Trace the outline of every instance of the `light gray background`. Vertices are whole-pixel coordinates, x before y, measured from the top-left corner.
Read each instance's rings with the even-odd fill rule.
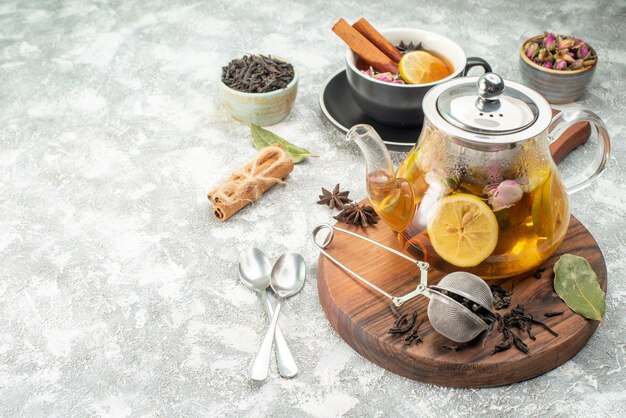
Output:
[[[619,416],[626,410],[626,184],[625,180],[626,6],[625,1],[568,2],[424,1],[345,2],[231,1],[26,1],[2,0],[0,10],[0,416],[54,416],[310,416],[456,416]],[[317,103],[321,83],[342,65],[344,45],[329,29],[340,16],[352,22],[363,15],[377,27],[412,26],[445,34],[460,43],[469,55],[483,56],[503,77],[518,81],[517,50],[521,38],[549,29],[586,38],[597,50],[600,58],[595,78],[580,104],[596,111],[606,122],[614,143],[607,173],[594,185],[572,197],[572,211],[596,237],[606,258],[609,278],[605,324],[571,362],[532,381],[495,389],[464,390],[436,387],[398,377],[361,358],[332,331],[319,305],[316,288],[316,251],[308,238],[314,225],[330,219],[330,211],[314,203],[321,186],[330,187],[339,181],[357,198],[365,196],[361,157],[323,117]],[[218,105],[217,87],[222,65],[246,52],[280,55],[291,59],[301,74],[299,95],[291,116],[271,130],[321,156],[296,167],[286,187],[277,187],[224,225],[212,217],[205,192],[254,155],[247,128],[228,117]],[[289,249],[305,254],[309,278],[301,294],[286,304],[281,324],[302,371],[293,381],[278,378],[273,364],[269,380],[258,388],[248,384],[244,373],[267,323],[256,296],[236,282],[236,262],[240,249],[258,245],[274,259]],[[586,147],[560,165],[570,173],[590,158],[593,147]]]

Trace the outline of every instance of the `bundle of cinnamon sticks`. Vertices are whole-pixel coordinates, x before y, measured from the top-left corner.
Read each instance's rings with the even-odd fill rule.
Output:
[[[348,46],[351,50],[370,66],[379,72],[389,72],[393,74],[398,74],[398,64],[402,56],[399,50],[378,32],[366,19],[362,18],[352,25],[341,18],[333,27],[333,32],[339,36]]]
[[[288,152],[277,144],[273,145],[263,149],[254,159],[246,164],[240,169],[235,171],[223,182],[208,193],[208,198],[213,206],[213,212],[218,220],[225,221],[246,206],[256,200],[276,183],[285,184],[285,179],[293,169],[294,163]]]

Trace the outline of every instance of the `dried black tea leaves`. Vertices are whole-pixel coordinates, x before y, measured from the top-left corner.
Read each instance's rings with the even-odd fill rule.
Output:
[[[491,293],[492,292],[494,307],[496,310],[508,308],[511,303],[511,296],[514,290],[507,291],[497,284],[494,284],[490,286]]]
[[[539,268],[533,273],[533,277],[537,279],[541,279],[543,273],[546,269],[544,266],[543,268]]]
[[[389,329],[388,332],[390,334],[403,334],[411,330],[415,324],[418,314],[415,310],[412,315],[411,319],[407,319],[407,314],[402,315],[395,323],[393,328]]]
[[[516,327],[521,333],[525,332],[531,340],[536,340],[535,336],[532,332],[532,325],[538,325],[556,337],[559,335],[542,322],[535,320],[531,314],[526,314],[525,309],[523,305],[518,305],[504,316],[496,315],[499,325],[498,330],[503,336],[502,342],[495,346],[493,354],[507,350],[514,346],[519,350],[526,354],[530,354],[529,348],[513,330]]]
[[[544,315],[546,317],[553,317],[562,315],[565,312],[563,311],[551,311],[549,312],[545,312]]]
[[[460,350],[460,346],[456,345],[450,345],[445,344],[441,345],[442,348],[455,352]]]
[[[292,81],[295,75],[293,67],[290,63],[272,58],[271,56],[255,55],[246,55],[241,58],[230,61],[228,65],[222,68],[222,82],[229,87],[235,90],[248,93],[264,93],[286,88],[288,84]]]
[[[410,333],[405,336],[403,340],[404,344],[409,346],[413,344],[415,342],[419,343],[423,342],[423,340],[422,336],[418,334],[420,328],[423,321],[422,319],[418,324],[414,326]]]

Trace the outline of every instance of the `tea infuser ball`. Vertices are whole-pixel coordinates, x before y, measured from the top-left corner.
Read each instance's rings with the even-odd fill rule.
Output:
[[[395,306],[401,306],[409,300],[421,295],[430,299],[427,312],[428,318],[434,330],[445,337],[458,343],[464,343],[470,341],[489,328],[490,324],[486,323],[478,314],[446,294],[454,294],[456,297],[466,299],[474,311],[483,308],[489,312],[493,312],[493,298],[490,288],[484,280],[473,274],[465,272],[454,272],[447,275],[436,285],[427,287],[427,272],[429,267],[428,263],[415,260],[398,251],[381,244],[371,239],[341,228],[327,224],[320,224],[313,231],[313,242],[328,259],[355,278],[384,296],[390,299]],[[332,242],[335,230],[357,237],[387,250],[416,264],[420,271],[420,282],[415,290],[401,297],[395,297],[348,268],[328,253],[326,249]],[[318,233],[325,230],[326,234],[319,238]]]
[[[477,276],[466,272],[453,272],[444,277],[437,285],[431,286],[430,291],[430,301],[428,307],[428,317],[433,328],[442,335],[456,342],[462,343],[470,341],[489,328],[489,325],[474,312],[452,298],[442,293],[441,290],[463,297],[473,304],[491,311],[493,310],[493,298],[489,287],[484,280]]]

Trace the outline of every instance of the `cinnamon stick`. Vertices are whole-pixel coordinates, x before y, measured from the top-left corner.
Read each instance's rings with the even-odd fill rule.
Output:
[[[277,144],[272,145],[260,151],[256,158],[244,165],[242,169],[236,171],[222,183],[208,193],[208,198],[214,208],[212,213],[221,221],[225,221],[246,206],[256,200],[276,183],[286,184],[284,180],[293,169],[294,165],[289,153]]]
[[[390,72],[397,75],[398,69],[397,64],[377,47],[343,19],[339,19],[332,29],[350,48],[352,51],[378,72]]]
[[[380,50],[395,62],[398,63],[402,57],[402,55],[398,49],[392,44],[381,34],[365,19],[361,18],[355,23],[352,26],[360,33]]]

